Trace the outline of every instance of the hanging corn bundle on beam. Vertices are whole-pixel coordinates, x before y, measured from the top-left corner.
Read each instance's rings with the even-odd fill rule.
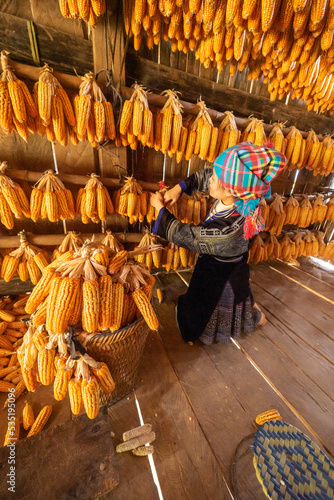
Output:
[[[136,83],[132,86],[134,90],[130,99],[124,102],[120,123],[120,132],[123,145],[129,144],[131,149],[136,150],[139,140],[143,145],[153,147],[154,143],[154,135],[153,116],[152,112],[149,108],[147,97],[148,91],[143,85],[139,85]]]
[[[249,141],[256,145],[261,146],[266,143],[266,136],[264,130],[262,121],[250,116],[250,121],[245,129],[241,135],[241,142]]]
[[[334,159],[333,153],[334,153],[333,145],[334,145],[330,135],[327,135],[322,142],[321,153],[320,153],[318,161],[313,164],[313,176],[320,175],[329,175],[333,169]]]
[[[312,208],[312,213],[311,224],[318,222],[322,223],[326,217],[327,210],[327,206],[324,202],[323,199],[323,195],[320,194],[319,193],[314,201]]]
[[[13,181],[4,173],[7,168],[7,162],[2,162],[0,165],[0,220],[2,224],[4,224],[7,229],[12,229],[14,226],[13,216],[18,219],[31,216],[29,202],[25,193],[21,186],[17,183]]]
[[[305,242],[305,256],[309,257],[312,256],[316,256],[318,255],[319,247],[319,243],[314,234],[314,233],[311,232],[307,230],[305,235],[303,238]]]
[[[334,222],[334,197],[333,197],[328,201],[327,206],[326,220],[333,222]]]
[[[264,261],[268,259],[268,251],[266,246],[260,234],[257,234],[252,241],[249,253],[249,260],[250,262],[254,262],[256,264],[260,262]]]
[[[176,270],[180,268],[193,268],[197,260],[198,254],[191,250],[180,247],[170,242],[164,249],[162,259],[162,265],[168,273],[171,269]]]
[[[268,259],[279,259],[281,256],[281,248],[279,243],[275,235],[271,234],[269,234],[269,235],[265,242],[265,245],[267,249],[267,255]]]
[[[69,251],[71,251],[75,252],[83,245],[83,241],[75,231],[69,231],[64,238],[60,246],[56,248],[53,252],[53,260],[55,260],[62,255]]]
[[[160,268],[161,266],[162,252],[162,248],[149,252],[136,255],[135,259],[139,262],[146,265],[150,273],[153,264],[155,268]],[[157,239],[155,235],[151,234],[146,230],[141,240],[135,250],[139,250],[141,248],[146,249],[151,246],[157,245]]]
[[[123,187],[116,191],[115,196],[115,211],[119,213],[120,215],[129,217],[130,224],[134,224],[138,219],[141,223],[148,214],[147,192],[145,192],[133,176],[125,177],[125,182]]]
[[[268,229],[271,234],[276,234],[276,236],[279,236],[282,230],[283,226],[285,222],[286,215],[284,211],[283,204],[280,195],[274,194],[274,199],[271,203],[269,208],[269,212]]]
[[[268,230],[269,218],[269,214],[270,210],[266,200],[265,198],[262,198],[259,204],[261,212],[260,212],[264,222],[266,231]]]
[[[323,254],[323,258],[325,258],[334,261],[334,240],[330,241],[327,244]]]
[[[36,222],[40,218],[45,219],[49,219],[50,222],[56,222],[60,219],[61,220],[73,219],[75,215],[75,208],[72,194],[70,190],[66,189],[64,185],[52,170],[47,170],[42,176],[33,189],[31,194],[30,205],[31,219]]]
[[[295,252],[292,256],[293,259],[296,259],[298,257],[304,256],[305,254],[305,242],[301,234],[297,231],[292,239],[295,245]]]
[[[269,140],[275,145],[273,146],[275,150],[284,154],[286,148],[287,142],[284,137],[283,130],[283,128],[285,124],[281,122],[276,122],[278,123],[274,123],[274,127],[272,129],[269,135]]]
[[[150,302],[155,279],[144,265],[129,258],[122,268],[118,272],[114,274],[112,278],[117,300],[117,306],[114,310],[112,316],[112,324],[111,331],[119,329],[124,319],[123,315],[124,305],[128,310],[126,321],[128,321],[128,314],[133,315],[133,309],[135,312],[135,317],[143,317],[149,328],[153,330],[157,329],[159,325],[157,317]],[[149,252],[162,249],[160,245],[155,245],[135,250],[129,254],[133,257],[143,252]],[[124,298],[128,295],[127,299]]]
[[[305,154],[304,140],[300,132],[296,127],[292,126],[287,136],[286,137],[287,141],[287,145],[284,153],[287,159],[286,169],[291,170],[297,167],[300,162],[303,163],[303,149]]]
[[[317,240],[318,244],[318,256],[323,258],[326,247],[326,244],[324,240],[324,233],[321,231],[316,231],[315,236]]]
[[[285,222],[284,220],[284,225],[292,224],[293,225],[297,225],[299,219],[300,209],[298,201],[292,196],[290,196],[284,205],[284,211],[286,215]]]
[[[218,156],[228,148],[234,146],[240,142],[241,132],[238,130],[233,112],[227,111],[223,114],[225,115],[219,126],[218,131],[217,143],[214,154],[213,151],[213,145],[210,145],[211,154],[209,158],[209,161],[213,162],[217,156]]]
[[[44,67],[40,71],[39,81],[34,86],[34,102],[37,102],[38,108],[38,115],[36,118],[36,131],[41,135],[46,134],[49,141],[54,142],[57,140],[65,147],[68,141],[68,136],[71,130],[76,124],[76,120],[72,105],[66,92],[62,87],[58,80],[54,77],[52,68],[45,63]]]
[[[101,182],[96,174],[91,174],[90,178],[87,182],[84,188],[80,188],[76,202],[76,212],[81,215],[82,222],[86,225],[90,220],[95,223],[98,223],[106,220],[108,215],[114,212],[114,207],[107,188]]]
[[[285,235],[279,242],[281,249],[281,258],[287,261],[290,261],[291,257],[291,255],[295,253],[295,243],[290,239],[288,235]]]
[[[312,206],[307,196],[303,194],[304,198],[300,203],[300,211],[298,221],[298,225],[300,228],[304,228],[308,227],[311,223],[313,212]]]
[[[156,118],[155,141],[155,149],[159,146],[159,150],[171,157],[179,151],[182,130],[183,126],[182,117],[183,108],[179,100],[178,92],[171,90],[166,90],[161,93],[161,95],[168,97],[163,107],[159,112],[161,115],[160,119]]]
[[[80,20],[84,21],[89,23],[91,27],[96,27],[97,17],[104,15],[106,11],[106,0],[59,0],[60,11],[63,17],[68,18]]]
[[[24,82],[16,77],[10,67],[10,62],[8,57],[9,53],[4,50],[1,53],[1,62],[2,72],[0,80],[0,126],[5,133],[9,134],[16,131],[26,142],[30,132],[35,134],[36,130],[34,119],[38,114],[37,108],[28,88]]]
[[[1,270],[1,277],[7,282],[11,281],[17,273],[21,281],[26,281],[30,277],[32,283],[36,285],[41,277],[41,273],[45,267],[49,265],[49,255],[43,250],[28,243],[24,230],[17,235],[20,237],[20,247],[6,255],[2,263]]]
[[[82,141],[88,140],[93,147],[98,147],[98,145],[108,140],[116,140],[116,132],[113,109],[111,103],[107,101],[101,89],[96,81],[92,72],[89,72],[82,77],[82,82],[79,89],[79,94],[74,97],[74,105],[76,120],[76,125],[74,129],[77,139],[73,138],[75,144],[77,140]]]

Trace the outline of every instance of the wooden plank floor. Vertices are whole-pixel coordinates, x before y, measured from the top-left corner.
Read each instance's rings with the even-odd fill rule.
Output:
[[[176,324],[174,300],[180,294],[185,293],[187,286],[174,272],[159,275],[159,284],[164,290],[164,301],[160,306],[154,297],[154,304],[160,323],[159,332],[150,332],[140,368],[136,394],[144,421],[151,424],[156,434],[155,450],[153,458],[163,498],[167,500],[191,500],[222,499],[259,500],[265,497],[254,473],[251,446],[256,428],[254,421],[256,415],[270,408],[277,408],[285,421],[294,425],[319,444],[333,461],[334,451],[334,326],[334,288],[330,276],[324,281],[322,271],[314,271],[308,262],[297,269],[282,262],[271,261],[251,267],[252,289],[256,300],[265,313],[268,320],[267,324],[239,340],[240,350],[235,344],[206,346],[198,342],[191,345],[183,342]],[[119,485],[110,493],[104,496],[103,500],[158,500],[159,496],[148,458],[135,456],[128,452],[115,456],[115,466],[119,476]],[[115,447],[121,441],[123,432],[140,424],[134,394],[132,393],[109,408]],[[53,425],[70,417],[67,399],[61,403],[52,402],[55,408]],[[42,388],[17,403],[19,413],[25,399],[33,398],[36,405],[43,391],[48,404],[52,395],[49,388]],[[237,445],[246,438],[239,450],[235,477],[230,477],[230,467]],[[192,274],[186,270],[180,274],[189,282]],[[4,424],[0,419],[0,429],[4,434]]]

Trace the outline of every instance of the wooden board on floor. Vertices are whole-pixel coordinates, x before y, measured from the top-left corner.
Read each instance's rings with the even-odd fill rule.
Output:
[[[291,266],[282,261],[273,260],[268,263],[263,263],[263,265],[269,265],[298,281],[308,287],[334,301],[334,272],[330,273],[329,272],[312,265],[306,263],[306,257],[301,267],[297,267]],[[306,267],[307,272],[303,271]]]
[[[252,272],[252,288],[258,291],[259,295],[254,295],[256,301],[258,301],[281,323],[287,327],[298,336],[300,340],[307,343],[315,350],[331,363],[334,363],[333,337],[332,319],[325,316],[325,313],[318,310],[309,303],[305,298],[301,298],[303,294],[299,291],[292,291],[290,287],[282,284],[278,285],[272,283],[265,273],[261,274],[259,270],[257,273]],[[315,322],[318,317],[319,325]],[[330,305],[326,307],[330,310]]]
[[[332,286],[334,286],[334,272],[332,271],[330,272],[315,265],[313,265],[309,258],[303,257],[299,259],[298,259],[300,263],[300,267],[299,269],[303,272],[313,276],[318,279]]]
[[[223,476],[221,467],[203,433],[197,418],[170,363],[158,333],[151,332],[148,338],[139,374],[139,381],[136,393],[145,423],[151,423],[156,435],[154,458],[164,500],[226,499],[230,498]],[[158,494],[151,475],[147,457],[137,457],[128,452],[116,456],[120,479],[120,484],[112,494],[112,500],[158,499]],[[115,444],[121,441],[122,432],[139,425],[139,420],[133,395],[110,407],[109,411],[112,421],[112,428],[116,435]]]
[[[110,491],[118,484],[118,479],[114,465],[113,441],[110,433],[110,424],[106,408],[103,408],[93,422],[85,414],[74,420],[41,432],[35,436],[17,442],[15,446],[15,493],[7,490],[8,484],[3,479],[0,486],[0,498],[7,498],[31,500],[48,499],[52,500],[67,499],[95,499],[100,495]],[[9,472],[8,454],[11,450],[7,447],[1,447],[0,452],[0,462],[4,479]]]
[[[286,276],[279,273],[265,265],[254,267],[251,272],[251,279],[259,285],[266,289],[270,293],[278,300],[285,303],[314,326],[325,333],[331,338],[334,338],[334,333],[330,327],[334,319],[334,308],[332,304],[326,300],[330,291],[323,290],[322,297],[312,292],[313,287],[308,286],[309,289],[304,288],[300,279],[298,284],[292,281]]]
[[[161,326],[160,332],[169,357],[211,447],[222,467],[225,475],[229,476],[229,467],[234,451],[241,440],[251,433],[256,431],[254,420],[257,414],[274,407],[279,410],[285,419],[305,431],[303,427],[291,412],[254,369],[239,350],[234,346],[213,345],[209,347],[197,344],[190,346],[183,342],[175,322],[173,311],[173,304],[163,304],[158,311]],[[239,492],[240,498],[247,499],[257,499],[262,498],[262,493],[254,473],[251,456],[242,464],[242,468],[238,476]]]

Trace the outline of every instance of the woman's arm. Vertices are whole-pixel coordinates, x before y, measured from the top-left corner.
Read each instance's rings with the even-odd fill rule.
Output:
[[[236,217],[230,225],[222,219],[217,226],[217,220],[214,227],[195,226],[190,224],[183,223],[177,219],[163,206],[160,211],[152,232],[174,243],[179,246],[190,249],[201,254],[207,254],[229,258],[239,256],[248,251],[248,243],[243,236],[243,231],[244,217]]]
[[[172,205],[176,202],[182,193],[184,192],[189,195],[195,190],[204,191],[209,191],[209,180],[212,175],[212,169],[207,169],[196,172],[169,190],[165,193],[164,200],[167,204],[168,201]]]

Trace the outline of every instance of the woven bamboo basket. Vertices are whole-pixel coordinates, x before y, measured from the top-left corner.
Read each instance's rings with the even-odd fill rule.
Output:
[[[115,382],[116,388],[112,394],[107,394],[101,391],[100,396],[100,404],[112,404],[125,396],[135,388],[139,367],[149,329],[145,321],[141,318],[130,325],[112,333],[100,333],[93,336],[87,343],[86,348],[88,354],[98,361],[102,361],[106,363]]]

